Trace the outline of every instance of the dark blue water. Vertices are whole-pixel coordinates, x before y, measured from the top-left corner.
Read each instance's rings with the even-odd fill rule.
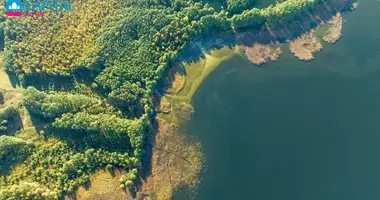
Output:
[[[206,79],[193,98],[193,103],[196,112],[194,117],[186,126],[188,132],[201,140],[207,161],[205,170],[201,175],[202,180],[195,200],[236,200],[244,199],[267,200],[380,200],[380,22],[380,2],[376,0],[362,0],[357,10],[344,16],[345,20],[343,38],[334,45],[326,44],[321,52],[316,54],[316,59],[308,63],[300,62],[288,52],[277,61],[257,67],[249,63],[246,58],[237,56],[225,62],[211,75]],[[189,199],[181,194],[174,199]]]

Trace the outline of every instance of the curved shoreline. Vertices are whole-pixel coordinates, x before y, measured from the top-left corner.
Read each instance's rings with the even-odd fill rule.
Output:
[[[332,5],[340,5],[336,8],[332,9],[326,9],[328,6],[324,4],[319,8],[321,12],[320,16],[310,16],[306,19],[294,22],[283,29],[275,30],[258,30],[242,33],[226,33],[197,39],[190,44],[177,59],[174,68],[181,67],[181,70],[185,70],[185,83],[181,89],[177,94],[169,94],[165,92],[161,99],[166,101],[166,106],[169,106],[169,112],[159,112],[157,116],[157,120],[161,120],[171,123],[181,124],[190,119],[181,119],[176,116],[174,106],[185,103],[191,106],[192,97],[205,79],[223,62],[236,55],[244,56],[244,50],[239,46],[252,46],[255,44],[262,44],[267,45],[280,43],[281,44],[289,43],[289,40],[293,40],[312,31],[321,24],[326,23],[338,13],[347,6],[342,2],[351,2],[350,5],[357,1],[348,0],[338,1],[332,1]],[[273,61],[278,57],[273,55]],[[298,26],[296,29],[288,28]],[[288,30],[296,30],[293,33]],[[162,133],[158,132],[157,137]],[[227,48],[231,51],[226,51]],[[216,55],[221,53],[223,55]],[[268,60],[272,60],[270,57]]]
[[[275,41],[279,41],[283,44],[289,39],[293,39],[299,36],[298,34],[292,34],[286,29],[276,31],[253,31],[242,33],[224,33],[203,38],[198,38],[189,45],[178,58],[172,68],[182,67],[182,70],[187,68],[193,70],[192,73],[188,71],[184,73],[185,79],[183,87],[175,93],[169,95],[166,90],[162,95],[161,100],[165,99],[169,101],[169,112],[159,112],[156,117],[158,126],[170,126],[167,124],[183,124],[188,119],[180,119],[175,113],[177,105],[184,103],[191,106],[192,97],[205,79],[220,65],[220,63],[229,59],[235,55],[245,56],[243,51],[237,45],[252,45],[256,42],[260,41],[260,43],[267,44]],[[160,184],[160,181],[166,181],[167,177],[159,181],[155,175],[169,172],[164,167],[167,163],[167,159],[163,159],[161,153],[166,153],[157,149],[156,142],[161,141],[166,134],[161,131],[157,131],[155,143],[152,143],[153,155],[156,158],[151,161],[155,163],[153,167],[152,172],[143,183],[141,188],[137,192],[137,197],[152,197],[158,194],[164,199],[168,198],[174,194],[179,189],[186,186],[186,184],[179,184],[177,188],[166,184]],[[202,156],[201,148],[192,148],[200,158]],[[184,151],[190,146],[195,144],[189,143],[180,148]],[[199,171],[194,169],[195,174],[188,174],[192,178],[199,175]],[[174,136],[185,137],[182,132],[176,131]],[[177,165],[178,168],[187,167],[184,165]],[[302,23],[293,22],[296,24],[302,26]],[[320,20],[318,24],[322,23],[321,18],[317,18]],[[291,37],[284,37],[289,34]],[[185,183],[184,179],[180,179]],[[197,165],[193,166],[196,169]],[[169,179],[169,182],[174,180]],[[202,69],[198,71],[195,69]],[[324,14],[322,16],[328,16]],[[314,22],[308,22],[311,24]],[[193,77],[189,80],[192,75]]]
[[[171,106],[170,111],[175,114],[174,115],[175,118],[173,118],[170,120],[176,119],[177,121],[184,120],[181,118],[189,118],[194,112],[194,110],[190,104],[191,102],[192,97],[196,92],[199,87],[202,83],[204,79],[208,77],[208,75],[212,73],[220,64],[222,62],[230,58],[231,57],[228,57],[233,55],[232,53],[228,53],[228,55],[220,57],[207,56],[208,54],[204,52],[202,52],[202,56],[203,55],[205,59],[204,60],[205,63],[201,66],[200,66],[202,69],[199,75],[198,73],[193,80],[194,81],[184,81],[184,87],[179,90],[174,90],[175,92],[180,94],[180,93],[184,92],[183,99],[179,98],[172,98],[177,96],[175,95],[171,97],[170,98],[173,103],[169,105]],[[154,76],[154,78],[150,79],[146,77],[147,78],[142,80],[146,80],[146,85],[142,83],[141,89],[147,89],[143,91],[144,94],[147,98],[142,99],[140,103],[141,103],[141,107],[145,109],[140,112],[145,113],[140,116],[139,114],[135,114],[140,117],[138,123],[143,122],[144,126],[143,125],[139,126],[142,130],[143,127],[145,130],[145,125],[152,125],[148,123],[154,121],[156,116],[155,115],[153,107],[151,107],[151,104],[147,103],[149,100],[148,98],[153,97],[152,92],[153,92],[157,89],[156,84],[156,77],[160,77],[161,79],[166,76],[162,73],[161,75]],[[163,72],[168,69],[171,62],[172,61],[177,58],[177,55],[178,51],[182,50],[186,43],[186,41],[183,43],[177,45],[173,45],[171,42],[175,40],[173,38],[169,38],[169,42],[168,42],[166,47],[170,47],[174,49],[173,51],[164,51],[168,49],[169,48],[162,49],[158,48],[157,53],[165,53],[165,55],[159,58],[161,59],[164,66],[162,71],[157,70],[159,74],[160,73]],[[282,30],[279,32],[275,32],[276,28],[272,27],[272,29],[268,27],[267,27],[266,31],[267,30],[264,34],[264,38],[276,38],[276,40],[281,40],[282,36],[281,35],[289,36],[287,34],[291,33],[292,28],[290,25],[286,24],[286,25],[281,24],[275,27],[282,27],[278,30]],[[314,1],[315,0],[308,1],[306,0],[302,0],[296,1],[290,0],[291,4],[285,2],[285,5],[292,5],[290,4],[296,5],[293,7],[296,8],[298,12],[291,13],[289,16],[287,13],[282,15],[288,19],[289,17],[290,16],[296,15],[299,14],[302,10],[302,14],[307,8],[311,8],[312,7],[307,4],[311,2],[310,4],[314,3]],[[270,23],[272,24],[274,23],[273,18],[277,18],[279,17],[275,15],[279,13],[275,12],[271,13],[260,13],[261,18],[266,17],[271,18],[266,21],[272,22]],[[240,37],[242,35],[236,34],[239,36],[235,38],[235,41],[244,43],[248,41],[252,36],[248,34],[248,38]],[[209,15],[206,17],[200,20],[199,24],[203,25],[202,24],[202,22],[207,22],[207,17],[211,17],[212,19],[219,20],[220,15],[212,14],[214,15]],[[39,83],[34,83],[32,79],[30,78],[33,76],[37,81],[38,76],[37,75],[34,77],[34,75],[31,76],[26,75],[23,80],[26,82],[24,83],[28,82],[33,85]],[[142,157],[142,147],[139,146],[135,149],[134,154],[138,155]],[[123,184],[120,185],[123,187],[125,186],[124,184],[129,183],[126,185],[131,186],[131,181],[127,182],[124,180],[122,180]],[[307,5],[301,8],[296,4],[292,4],[295,2],[303,3],[303,5]],[[231,27],[228,26],[227,29],[221,29],[215,28],[215,30],[229,30]],[[135,171],[133,171],[133,175],[131,179],[135,180],[136,176],[135,175]],[[145,144],[144,148],[149,148],[151,144],[147,143],[149,144]],[[264,11],[273,11],[270,6],[268,9],[264,9]],[[63,188],[62,191],[71,191],[71,188],[67,189]],[[141,146],[143,145],[142,142],[142,138],[140,141],[140,137],[136,139],[138,139],[139,143],[141,142]],[[45,83],[49,83],[50,79],[50,77],[48,77],[46,81],[48,81]],[[208,34],[212,34],[212,30],[206,33]],[[239,50],[235,47],[234,51],[238,52]],[[55,82],[59,79],[55,79],[58,77],[55,77],[53,78]],[[150,137],[150,135],[146,136],[145,134],[141,134],[145,137]],[[261,34],[259,34],[260,38],[261,36],[262,31],[257,31]],[[224,18],[223,18],[218,22],[223,22]],[[163,35],[166,37],[165,31],[163,31]],[[157,67],[157,65],[162,63],[156,63],[155,67]],[[320,2],[322,1],[316,0],[315,1],[316,2]],[[280,22],[285,22],[286,20],[282,21],[281,19]],[[207,29],[210,27],[202,27]],[[303,26],[300,30],[304,30]],[[58,86],[55,90],[59,90]],[[186,87],[185,86],[186,84],[190,86]],[[185,88],[189,88],[187,90],[183,89]],[[124,79],[120,79],[123,80],[122,82],[126,80]],[[340,1],[338,2],[343,2],[344,0]],[[281,6],[280,6],[276,8],[281,8]],[[253,25],[251,24],[246,27]],[[191,38],[193,39],[187,41],[190,41],[195,38]],[[59,68],[56,68],[52,67],[52,68],[57,69]],[[234,27],[231,28],[234,30]],[[243,14],[241,16],[245,17],[243,15]],[[235,44],[237,43],[233,43],[231,44]],[[65,82],[66,85],[66,81],[62,81]],[[334,2],[334,0],[331,1]],[[282,8],[284,8],[283,5]],[[229,17],[228,20],[230,20]],[[213,28],[212,25],[211,28]],[[196,26],[192,27],[193,28]],[[290,28],[285,28],[288,27]],[[230,33],[225,33],[228,34]],[[212,62],[209,61],[211,60]],[[42,89],[44,88],[39,88]]]
[[[292,46],[297,47],[289,49],[301,60],[308,61],[313,59],[312,53],[319,51],[322,47],[318,39],[318,42],[314,32],[320,25],[331,22],[331,20],[341,16],[341,12],[353,10],[355,7],[356,0],[332,0],[330,4],[324,3],[318,6],[313,13],[314,15],[309,14],[304,18],[286,25],[282,25],[273,30],[268,27],[264,30],[254,30],[241,33],[236,32],[220,33],[216,35],[196,39],[184,49],[171,69],[180,68],[185,71],[185,84],[176,94],[164,92],[163,96],[167,97],[188,103],[191,103],[191,99],[197,89],[208,75],[217,68],[220,63],[230,58],[234,55],[243,55],[245,49],[250,49],[256,45],[262,47],[255,50],[254,55],[260,57],[257,62],[252,58],[248,58],[253,63],[259,65],[271,60],[276,60],[281,53],[281,49],[271,49],[271,45],[280,45],[288,43]],[[192,73],[194,67],[201,68],[201,73],[196,72],[199,77],[187,79],[195,74]],[[309,48],[298,48],[297,46],[310,45],[317,45],[308,50],[305,54],[304,51]],[[304,37],[309,38],[317,40],[310,43],[304,41]],[[217,56],[215,57],[211,54],[218,54],[219,51],[223,52],[221,58]],[[226,48],[233,49],[231,52],[224,52]],[[350,4],[350,10],[347,9],[347,4]],[[247,51],[245,56],[250,56]],[[260,51],[264,50],[264,52],[255,52]],[[311,35],[314,37],[306,37]]]

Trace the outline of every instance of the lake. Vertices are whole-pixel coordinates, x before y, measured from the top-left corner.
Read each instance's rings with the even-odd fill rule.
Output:
[[[283,54],[278,61],[265,64],[259,67],[249,63],[247,59],[238,55],[222,63],[202,84],[193,97],[192,101],[195,109],[195,116],[183,126],[187,133],[198,138],[201,142],[206,159],[205,171],[200,174],[202,180],[195,197],[196,200],[233,200],[237,199],[278,200],[380,200],[380,22],[380,2],[376,0],[363,0],[355,11],[344,15],[345,22],[342,38],[335,44],[324,44],[323,50],[315,55],[315,60],[307,63],[299,61],[285,48]],[[191,199],[184,192],[180,192],[173,198],[177,200]]]

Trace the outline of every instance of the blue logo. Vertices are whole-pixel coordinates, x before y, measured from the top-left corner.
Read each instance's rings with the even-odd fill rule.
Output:
[[[42,12],[46,9],[58,11],[63,10],[70,11],[72,10],[71,5],[71,0],[30,0],[26,0],[25,5],[25,11],[31,11],[35,12],[39,11]]]
[[[20,0],[6,0],[6,4],[5,2],[6,8],[6,15],[9,16],[22,16],[22,1]]]
[[[72,9],[71,4],[71,0],[26,0],[23,6],[22,0],[6,0],[6,15],[9,16],[21,16],[23,15],[23,11],[25,11],[25,16],[43,16],[44,14],[44,10],[46,9],[58,11],[64,10],[67,11],[71,11]]]

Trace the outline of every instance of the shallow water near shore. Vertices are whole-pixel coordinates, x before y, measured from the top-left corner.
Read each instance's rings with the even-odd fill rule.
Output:
[[[380,1],[363,0],[355,11],[344,15],[343,36],[336,44],[323,44],[323,50],[315,54],[315,61],[303,62],[294,57],[285,45],[283,54],[278,61],[267,63],[259,67],[252,64],[247,59],[237,55],[224,62],[205,79],[192,98],[195,114],[183,127],[187,133],[197,137],[201,141],[206,159],[206,168],[200,175],[202,180],[194,200],[232,200],[237,199],[280,200],[374,200],[380,198],[380,50],[380,23]],[[175,195],[174,200],[184,200],[192,198],[184,189]]]

